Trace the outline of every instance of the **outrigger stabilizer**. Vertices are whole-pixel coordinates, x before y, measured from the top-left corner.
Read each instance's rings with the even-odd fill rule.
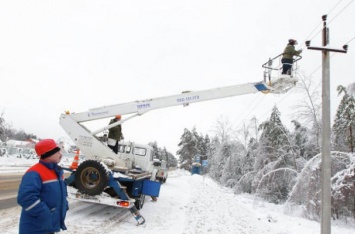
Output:
[[[120,186],[120,183],[117,182],[112,174],[110,174],[109,179],[107,186],[113,189],[115,195],[112,195],[112,190],[111,192],[107,191],[107,193],[103,193],[99,195],[91,196],[84,193],[78,191],[77,189],[70,186],[68,188],[68,197],[78,200],[86,202],[101,204],[117,207],[129,209],[129,210],[137,222],[137,225],[141,225],[145,223],[145,220],[138,210],[135,205],[136,200],[128,197],[125,191],[125,187]],[[74,184],[75,178],[75,170],[68,168],[62,168],[73,173],[66,179],[66,184],[70,185]],[[91,172],[88,176],[97,176],[96,174]]]

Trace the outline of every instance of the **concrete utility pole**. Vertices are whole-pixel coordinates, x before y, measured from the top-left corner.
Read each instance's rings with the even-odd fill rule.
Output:
[[[321,170],[321,234],[331,234],[331,168],[330,145],[331,126],[330,123],[330,63],[329,52],[337,52],[346,53],[348,46],[344,44],[343,49],[334,49],[327,47],[329,40],[329,30],[326,23],[327,16],[323,14],[322,18],[323,22],[323,47],[310,47],[310,41],[306,41],[306,45],[308,49],[315,50],[322,50],[322,138],[321,155],[322,159]]]

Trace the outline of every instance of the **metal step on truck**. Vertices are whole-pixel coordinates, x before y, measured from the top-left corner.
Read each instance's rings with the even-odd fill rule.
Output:
[[[146,222],[138,210],[143,207],[145,196],[159,197],[160,187],[167,179],[167,171],[164,167],[164,162],[154,160],[152,147],[146,145],[142,145],[131,142],[120,142],[119,151],[116,153],[100,140],[100,134],[134,117],[141,116],[149,111],[178,105],[187,106],[193,103],[259,92],[264,94],[273,93],[279,94],[286,92],[296,85],[298,79],[287,74],[278,77],[260,82],[223,87],[200,91],[185,91],[180,94],[114,105],[100,107],[77,113],[66,112],[60,116],[60,124],[78,148],[85,156],[86,160],[79,164],[77,169],[69,169],[72,174],[66,179],[69,187],[69,196],[75,199],[125,208],[129,209],[139,224]],[[117,115],[127,116],[127,117],[97,130],[89,130],[85,123],[91,121],[113,117]],[[271,77],[272,68],[266,67],[269,77]]]

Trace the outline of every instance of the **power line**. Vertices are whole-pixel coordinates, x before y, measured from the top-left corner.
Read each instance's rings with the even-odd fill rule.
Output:
[[[338,14],[336,14],[330,21],[329,19],[328,25],[340,15],[345,9],[349,7],[349,5],[354,1],[352,0],[348,3],[348,4],[339,11]],[[338,4],[342,1],[343,0],[340,0],[340,2]]]
[[[352,0],[342,8],[328,23],[329,24],[333,21],[346,10],[353,1],[354,0]],[[243,122],[259,105],[264,98],[263,98],[255,105],[241,121],[237,126],[241,126]],[[327,15],[330,15],[343,1],[344,0],[339,0],[329,11]],[[282,103],[285,99],[286,101],[287,96],[293,93],[295,91],[293,90],[292,90],[286,94],[281,100],[276,102],[276,105]],[[311,36],[318,28],[322,22],[316,25],[316,26],[307,37],[306,42]],[[310,77],[322,67],[322,65],[320,65],[315,69],[314,69],[308,77]],[[321,28],[310,40],[314,39],[314,38],[322,32]],[[271,112],[271,110],[269,110],[264,113],[261,118],[262,118]],[[352,42],[355,38],[354,36],[351,40],[345,44],[348,44]],[[331,55],[331,57],[335,56],[336,53],[335,53]],[[255,99],[254,99],[251,104],[254,103]],[[249,109],[247,107],[245,110]]]
[[[340,3],[344,0],[339,0],[339,2],[328,12],[328,16]]]
[[[306,38],[307,39],[303,41],[312,40],[318,35],[322,32],[322,27],[312,38],[311,36],[317,29],[322,23],[323,22],[319,22],[316,26]],[[341,14],[342,14],[345,9],[349,7],[349,6],[353,1],[354,0],[350,0],[350,2],[337,13],[328,23],[328,25],[333,21]],[[339,0],[331,9],[328,13],[327,15],[330,15],[340,4],[343,0]],[[304,47],[303,45],[302,50]]]
[[[344,44],[346,45],[350,44],[351,41],[355,39],[355,35],[353,38],[346,43]]]

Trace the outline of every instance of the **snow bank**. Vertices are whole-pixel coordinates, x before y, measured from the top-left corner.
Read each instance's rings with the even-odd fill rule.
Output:
[[[197,175],[191,175],[188,171],[177,170],[170,172],[167,182],[162,185],[160,195],[157,202],[153,202],[150,197],[146,197],[144,206],[141,212],[147,222],[141,226],[136,226],[136,222],[128,210],[96,204],[81,202],[69,199],[70,207],[67,216],[66,222],[68,230],[62,233],[117,233],[134,234],[181,233],[185,234],[220,233],[261,234],[271,233],[280,234],[309,234],[320,233],[320,223],[302,218],[289,216],[283,213],[284,207],[280,205],[269,204],[252,196],[243,194],[239,195],[234,194],[231,189],[220,186],[208,177]],[[0,211],[0,227],[3,233],[18,233],[18,219],[20,212],[20,207]],[[339,224],[332,224],[332,234],[351,234],[355,232],[355,228],[350,226],[343,227]]]

